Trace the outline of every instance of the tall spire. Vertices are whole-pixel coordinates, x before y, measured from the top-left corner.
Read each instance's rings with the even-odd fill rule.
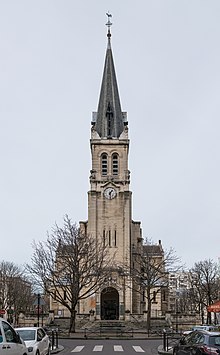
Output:
[[[112,24],[110,18],[113,16],[109,13],[107,13],[108,19],[107,25],[108,29],[107,35],[108,39],[102,82],[100,94],[98,108],[94,128],[101,138],[119,138],[124,129],[124,117],[121,108],[120,100],[117,83],[116,75],[114,65],[112,52],[111,45],[111,33],[110,29]]]

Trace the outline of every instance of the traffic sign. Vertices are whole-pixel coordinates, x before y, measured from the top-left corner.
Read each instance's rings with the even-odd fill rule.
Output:
[[[5,314],[7,312],[3,309],[1,309],[0,312],[1,315]]]
[[[36,306],[35,309],[36,313],[42,314],[40,313],[42,313],[43,307],[41,306]]]

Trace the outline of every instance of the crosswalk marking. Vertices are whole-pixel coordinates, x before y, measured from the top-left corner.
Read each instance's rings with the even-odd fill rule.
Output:
[[[96,345],[93,349],[93,351],[102,351],[103,347],[103,345]]]
[[[124,351],[121,345],[114,345],[114,351],[119,352],[123,352]]]
[[[77,346],[70,352],[73,353],[78,353],[82,351],[85,347],[85,345],[81,346]],[[124,350],[122,346],[120,345],[113,345],[114,352],[124,352]],[[93,352],[102,352],[103,350],[103,345],[95,345],[93,349]],[[132,346],[133,350],[138,353],[145,352],[145,350],[140,346]]]
[[[79,352],[85,347],[83,346],[77,346],[70,352],[74,353],[72,352]]]
[[[132,346],[135,351],[138,352],[146,352],[139,346]]]

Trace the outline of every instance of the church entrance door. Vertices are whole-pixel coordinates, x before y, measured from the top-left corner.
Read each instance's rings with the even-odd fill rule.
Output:
[[[118,320],[119,318],[119,294],[117,290],[115,288],[111,287],[108,287],[104,289],[101,294],[101,319],[106,320]]]

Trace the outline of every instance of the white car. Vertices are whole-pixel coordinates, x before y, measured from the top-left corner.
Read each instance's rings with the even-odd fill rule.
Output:
[[[28,351],[24,342],[16,332],[14,328],[5,320],[2,318],[0,318],[0,355],[5,355],[3,354],[10,355],[28,355]]]
[[[22,339],[23,339],[28,350],[28,355],[50,355],[51,351],[51,346],[49,337],[46,333],[44,329],[41,327],[24,327],[20,328],[15,328],[16,331]]]

